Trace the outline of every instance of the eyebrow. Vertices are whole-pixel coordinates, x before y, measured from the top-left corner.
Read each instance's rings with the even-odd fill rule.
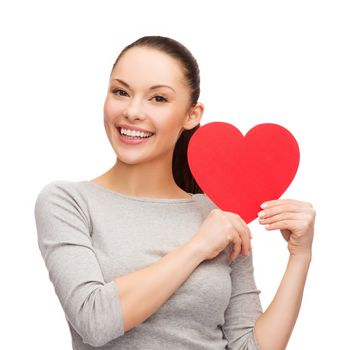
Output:
[[[176,93],[176,91],[170,86],[162,84],[158,84],[160,85],[155,85],[150,87],[149,89],[151,90],[162,87],[166,87],[171,89],[172,90]],[[116,78],[111,80],[116,80],[123,84],[124,85],[128,88],[130,89],[130,88],[129,84],[128,84],[120,79]]]

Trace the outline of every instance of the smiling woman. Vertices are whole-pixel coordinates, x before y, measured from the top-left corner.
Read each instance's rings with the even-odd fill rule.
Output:
[[[198,127],[203,111],[203,105],[197,102],[199,95],[199,70],[195,60],[187,49],[168,38],[164,40],[157,37],[145,37],[126,47],[119,55],[112,69],[109,84],[109,88],[104,107],[104,122],[107,135],[111,144],[117,156],[118,161],[110,171],[92,181],[104,185],[120,192],[146,195],[161,196],[166,192],[168,197],[182,196],[188,193],[203,193],[191,174],[188,164],[186,150],[190,137]],[[140,179],[129,182],[126,168],[128,164],[132,164],[132,169],[141,169],[142,179],[146,178],[146,173],[150,174],[152,181],[145,184]],[[151,133],[145,135],[135,134],[136,130]],[[160,165],[161,173],[152,170]],[[129,145],[143,145],[143,147],[130,148]],[[129,136],[120,137],[121,133]]]
[[[296,317],[309,261],[314,212],[312,208],[299,202],[270,202],[260,223],[287,231],[285,236],[296,255],[290,264],[277,298],[264,314],[253,274],[251,234],[247,224],[235,213],[223,212],[202,192],[189,170],[187,159],[187,145],[192,134],[198,128],[205,107],[199,101],[199,69],[193,56],[182,44],[170,38],[158,36],[142,37],[128,46],[121,52],[112,68],[104,108],[104,126],[109,141],[116,155],[116,162],[108,171],[92,180],[74,181],[54,181],[46,185],[38,195],[35,205],[35,214],[39,247],[69,325],[74,350],[103,349],[107,350],[145,349],[158,350],[164,349],[215,350],[220,349],[277,350],[285,347]]]

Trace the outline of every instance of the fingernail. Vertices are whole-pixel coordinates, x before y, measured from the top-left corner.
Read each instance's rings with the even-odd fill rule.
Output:
[[[265,202],[263,203],[259,206],[263,209],[267,207],[269,205]]]
[[[258,214],[259,217],[264,217],[265,216],[265,212],[264,211],[260,211]]]

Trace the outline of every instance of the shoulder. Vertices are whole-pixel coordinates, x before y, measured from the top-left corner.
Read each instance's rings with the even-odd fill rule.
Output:
[[[37,199],[47,198],[47,197],[58,194],[63,195],[73,194],[76,190],[76,182],[72,181],[64,180],[54,180],[43,185],[39,190],[37,195]]]
[[[43,185],[39,190],[36,197],[35,204],[35,210],[39,207],[48,206],[55,205],[53,206],[63,207],[68,205],[71,206],[84,206],[83,203],[85,201],[79,185],[81,183],[77,181],[61,180],[54,180]]]
[[[205,217],[214,209],[219,207],[204,193],[198,193],[200,194],[195,194],[196,201],[195,201],[200,209],[204,217]]]
[[[203,193],[205,194],[201,194],[203,201],[207,207],[211,210],[214,209],[218,209],[219,207],[213,202],[214,201],[210,199],[207,194]]]
[[[51,220],[53,221],[58,218],[70,221],[75,219],[82,220],[88,224],[89,222],[89,208],[81,186],[81,182],[64,180],[54,180],[42,186],[37,195],[34,206],[35,219],[44,221]]]

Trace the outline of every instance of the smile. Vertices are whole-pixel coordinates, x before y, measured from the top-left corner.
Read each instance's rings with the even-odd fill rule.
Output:
[[[131,145],[143,143],[147,142],[154,134],[150,133],[147,133],[130,130],[118,127],[117,129],[120,141],[126,144],[131,144]]]
[[[123,135],[135,137],[140,137],[144,138],[149,137],[153,135],[153,133],[148,132],[144,132],[132,130],[124,128],[119,128],[121,134]]]

